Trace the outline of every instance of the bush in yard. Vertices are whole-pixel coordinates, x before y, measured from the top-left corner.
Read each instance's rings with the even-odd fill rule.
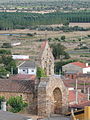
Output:
[[[7,103],[9,104],[11,108],[10,111],[15,113],[19,112],[24,109],[27,105],[28,104],[24,102],[21,96],[17,96],[15,97],[10,97]]]
[[[3,43],[2,48],[11,48],[11,46],[12,48],[11,43]]]

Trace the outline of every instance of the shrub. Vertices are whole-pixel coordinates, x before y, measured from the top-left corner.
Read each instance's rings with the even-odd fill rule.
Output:
[[[89,37],[90,37],[90,35],[86,35]]]
[[[0,77],[3,77],[7,75],[8,73],[9,75],[9,71],[7,71],[4,67],[0,67]]]
[[[3,63],[6,70],[10,72],[11,72],[11,68],[13,68],[13,74],[17,74],[17,71],[15,59],[14,61],[11,56],[2,56],[2,63]]]
[[[29,36],[33,37],[34,35],[30,33],[27,33],[27,36]]]
[[[8,55],[6,54],[10,55],[11,53],[11,51],[10,50],[0,49],[0,55]]]
[[[3,43],[2,48],[11,48],[11,46],[12,48],[11,43]]]
[[[53,38],[48,38],[49,43],[52,39]]]
[[[41,68],[39,66],[37,69],[37,77],[40,78],[42,77],[46,77],[45,71]]]
[[[28,104],[24,102],[23,101],[22,97],[21,96],[17,96],[15,97],[10,97],[7,103],[11,106],[11,107],[10,111],[16,113],[24,109]]]
[[[88,47],[86,46],[84,46],[79,49],[88,49]]]
[[[65,40],[65,36],[63,36],[65,35],[61,36],[61,40]]]

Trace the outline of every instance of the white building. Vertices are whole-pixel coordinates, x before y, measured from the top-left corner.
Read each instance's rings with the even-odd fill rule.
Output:
[[[18,66],[18,74],[23,74],[36,75],[37,69],[36,64],[35,66],[35,62],[30,61],[26,61],[24,62]]]
[[[15,60],[29,60],[29,55],[12,55],[12,58]]]
[[[62,67],[62,68],[65,73],[71,73],[69,72],[74,73],[80,73],[85,74],[90,73],[90,65],[88,65],[88,63],[77,62],[73,62],[68,64],[67,64]]]
[[[14,46],[18,46],[21,45],[21,42],[16,42],[18,43],[13,43],[10,45]]]

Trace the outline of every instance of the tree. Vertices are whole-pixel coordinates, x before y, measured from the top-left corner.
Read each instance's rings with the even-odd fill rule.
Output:
[[[69,58],[69,54],[65,52],[65,47],[59,43],[55,43],[57,44],[52,44],[51,46],[53,55],[55,59],[60,59],[60,56],[63,55],[65,59],[65,56],[67,59],[67,54]]]
[[[62,68],[62,66],[72,62],[77,62],[79,60],[75,59],[71,60],[73,59],[70,60],[62,61],[55,62],[55,72],[56,74],[60,74],[61,73],[62,74],[63,73]]]
[[[41,68],[39,66],[37,69],[37,77],[40,78],[42,77],[46,77],[45,71]]]
[[[11,72],[11,68],[13,68],[13,74],[17,74],[17,68],[15,60],[13,60],[11,56],[2,56],[2,63],[3,63],[6,70],[10,72]]]
[[[49,43],[52,39],[53,38],[48,38]]]
[[[68,26],[69,25],[69,21],[65,21],[63,24],[63,25]]]
[[[22,97],[20,96],[12,97],[14,96],[10,97],[7,103],[11,106],[10,112],[11,111],[15,113],[16,113],[24,109],[28,104],[24,102],[23,101]]]
[[[0,77],[1,77],[5,76],[10,72],[6,70],[5,67],[0,67]]]
[[[11,55],[11,51],[10,50],[0,49],[0,55]]]
[[[12,48],[11,43],[3,43],[2,48],[11,48],[11,46]]]
[[[78,41],[81,41],[81,38],[78,38]]]
[[[65,36],[63,36],[65,35],[61,36],[61,40],[65,41],[63,40],[65,40]]]

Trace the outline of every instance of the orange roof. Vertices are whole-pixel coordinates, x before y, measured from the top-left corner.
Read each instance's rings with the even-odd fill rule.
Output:
[[[84,101],[78,104],[70,105],[70,107],[79,108],[84,108],[86,106],[90,106],[90,99],[89,101],[87,100],[85,101]]]
[[[10,76],[10,80],[35,80],[36,76],[34,75],[30,75],[22,74],[18,74],[16,75]]]
[[[78,66],[82,68],[86,68],[86,66],[87,68],[86,63],[78,62],[71,62],[73,63],[69,63],[77,66]],[[88,67],[90,67],[89,65]]]
[[[70,90],[69,93],[69,104],[71,102],[75,102],[76,98],[76,94],[75,90]],[[78,93],[78,101],[79,103],[83,101],[86,101],[87,99],[87,98],[86,94],[79,92]]]

